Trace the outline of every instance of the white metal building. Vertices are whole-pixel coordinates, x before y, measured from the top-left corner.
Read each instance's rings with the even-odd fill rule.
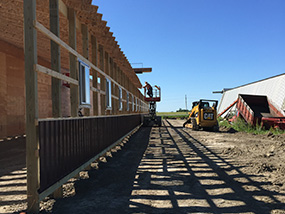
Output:
[[[285,117],[285,73],[279,75],[258,81],[237,87],[236,88],[228,89],[223,91],[223,95],[221,99],[220,103],[218,107],[218,113],[220,113],[233,103],[238,97],[238,94],[261,95],[266,95],[267,97],[274,106],[278,108],[278,110],[282,112]]]

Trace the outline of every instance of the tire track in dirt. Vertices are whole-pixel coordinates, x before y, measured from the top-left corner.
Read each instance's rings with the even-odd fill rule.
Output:
[[[168,123],[171,127],[170,131],[173,138],[178,138],[177,142],[178,148],[185,143],[190,147],[192,151],[198,155],[199,159],[194,164],[189,163],[192,170],[196,167],[195,165],[199,164],[207,167],[211,169],[211,172],[215,173],[213,177],[208,177],[208,183],[204,186],[202,177],[205,176],[205,173],[198,173],[199,177],[197,176],[200,182],[202,182],[202,188],[205,188],[207,192],[211,192],[215,193],[208,196],[208,200],[212,200],[219,208],[218,213],[233,212],[244,213],[270,213],[279,209],[284,209],[284,203],[281,203],[273,194],[273,193],[262,188],[266,183],[255,182],[249,176],[244,174],[238,169],[224,159],[213,152],[183,129],[181,128],[173,127],[169,121]],[[267,203],[262,201],[256,200],[254,196],[263,196],[269,198],[272,203]],[[250,186],[256,191],[247,191],[244,189],[244,185]],[[179,149],[186,157],[185,149]],[[184,141],[179,143],[179,137]],[[214,182],[220,183],[217,186]],[[280,210],[281,213],[284,213]]]

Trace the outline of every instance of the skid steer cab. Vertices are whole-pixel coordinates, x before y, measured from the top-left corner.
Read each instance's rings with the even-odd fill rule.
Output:
[[[201,99],[201,100],[193,102],[192,105],[192,109],[189,113],[187,120],[183,125],[183,127],[191,128],[193,130],[198,130],[203,127],[203,130],[218,131],[219,131],[219,127],[217,119],[217,109],[218,101],[216,100],[211,100]]]

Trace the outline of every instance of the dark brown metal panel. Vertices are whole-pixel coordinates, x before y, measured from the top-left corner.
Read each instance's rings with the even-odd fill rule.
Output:
[[[44,120],[39,122],[40,159],[40,187],[39,192],[42,192],[67,175],[104,150],[125,135],[130,131],[140,124],[140,115],[129,115],[125,116],[111,116],[90,118],[62,119]]]

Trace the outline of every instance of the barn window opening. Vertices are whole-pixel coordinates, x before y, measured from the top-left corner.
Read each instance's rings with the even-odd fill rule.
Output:
[[[127,105],[127,111],[129,111],[129,92],[127,92],[127,103],[126,101]]]
[[[106,105],[107,109],[111,109],[112,105],[111,104],[111,82],[110,80],[106,78]]]
[[[123,109],[122,96],[122,88],[119,87],[119,110],[121,111]]]
[[[134,95],[132,95],[132,111],[134,111]]]
[[[79,69],[79,85],[80,103],[80,107],[90,108],[91,107],[90,98],[90,69],[89,65],[78,59]]]

